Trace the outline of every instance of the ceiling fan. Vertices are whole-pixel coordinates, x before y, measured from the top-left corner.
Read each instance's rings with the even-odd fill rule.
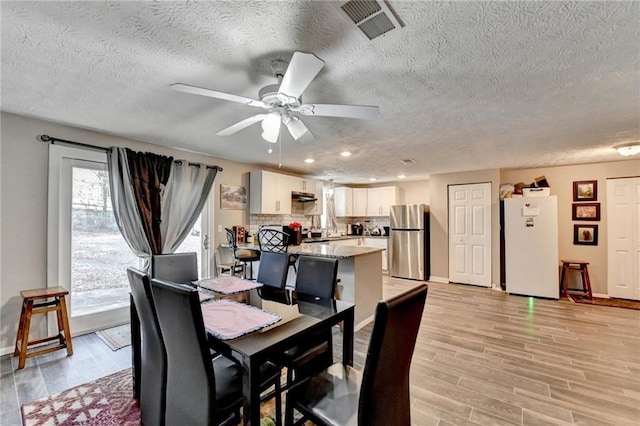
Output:
[[[275,143],[279,136],[281,125],[284,124],[296,142],[304,137],[311,139],[316,139],[297,115],[291,115],[292,112],[307,116],[319,116],[364,119],[373,119],[380,113],[377,106],[344,105],[326,104],[308,104],[302,103],[301,95],[323,67],[325,63],[313,54],[294,52],[289,63],[283,60],[272,60],[272,65],[278,84],[268,85],[259,90],[259,100],[181,83],[176,83],[169,85],[174,90],[189,93],[240,103],[251,106],[263,108],[266,112],[251,116],[217,132],[217,136],[229,136],[258,122],[262,122],[263,133],[262,137],[269,142]]]

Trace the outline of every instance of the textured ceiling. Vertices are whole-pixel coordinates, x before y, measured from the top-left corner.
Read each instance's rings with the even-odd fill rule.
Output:
[[[304,102],[379,105],[381,114],[376,121],[320,117],[301,117],[317,139],[309,143],[297,143],[286,133],[282,138],[282,168],[338,182],[367,183],[371,176],[387,182],[402,174],[413,180],[437,173],[494,168],[513,168],[620,160],[611,145],[640,138],[640,2],[636,1],[407,2],[395,0],[391,4],[407,26],[370,41],[342,13],[334,1],[119,2],[1,2],[1,110],[243,162],[278,167],[278,147],[269,155],[258,124],[228,137],[215,136],[215,132],[263,110],[241,104],[171,91],[168,84],[181,82],[257,99],[259,88],[277,82],[271,71],[272,58],[288,59],[295,50],[314,53],[327,64],[303,94]],[[337,154],[345,149],[354,152],[348,159]],[[415,164],[404,165],[400,159],[415,158]],[[313,157],[317,162],[305,165],[302,159]]]

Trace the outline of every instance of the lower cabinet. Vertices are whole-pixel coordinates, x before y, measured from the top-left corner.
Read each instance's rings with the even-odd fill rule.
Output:
[[[377,238],[359,237],[357,238],[351,238],[340,240],[334,240],[329,243],[333,245],[350,246],[374,247],[379,248],[383,248],[382,255],[382,270],[387,272],[388,268],[387,249],[387,244],[388,240],[385,238]]]

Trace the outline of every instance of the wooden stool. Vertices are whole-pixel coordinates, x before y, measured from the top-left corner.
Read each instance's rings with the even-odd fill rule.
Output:
[[[563,297],[567,297],[569,291],[576,292],[585,295],[590,299],[592,298],[592,292],[587,265],[590,263],[579,260],[561,260],[562,264],[561,279],[560,277],[561,295]],[[568,288],[569,272],[577,272],[581,275],[583,289],[572,289]]]
[[[24,368],[26,359],[39,355],[65,348],[67,349],[67,355],[73,355],[71,336],[65,297],[69,293],[64,287],[51,287],[45,288],[20,291],[23,301],[19,325],[14,352],[14,356],[19,356],[18,370]],[[30,324],[32,315],[52,312],[55,311],[57,315],[58,334],[55,336],[29,341],[29,336]],[[59,338],[59,344],[55,346],[27,353],[29,346],[54,340]],[[34,302],[44,300],[37,303]]]

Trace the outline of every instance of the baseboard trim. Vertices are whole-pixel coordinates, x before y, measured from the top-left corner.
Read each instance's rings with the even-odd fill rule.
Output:
[[[448,284],[449,283],[449,279],[447,277],[443,277],[433,276],[433,275],[429,277],[429,281]]]

